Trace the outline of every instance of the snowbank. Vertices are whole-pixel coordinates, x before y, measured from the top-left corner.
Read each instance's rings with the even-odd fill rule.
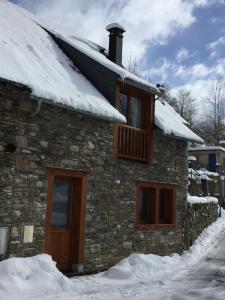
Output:
[[[0,300],[7,300],[32,299],[36,297],[48,295],[50,293],[55,293],[68,290],[69,291],[72,285],[71,281],[64,276],[56,267],[50,256],[46,254],[43,254],[32,257],[24,258],[11,258],[4,261],[0,262]]]
[[[175,254],[163,257],[151,254],[147,255],[141,254],[133,254],[105,272],[92,276],[77,277],[70,280],[65,277],[58,271],[48,255],[40,255],[29,258],[12,258],[0,263],[0,300],[29,300],[33,299],[44,300],[62,300],[66,299],[81,300],[89,299],[102,300],[139,299],[144,290],[148,292],[155,287],[160,288],[166,280],[171,279],[185,271],[199,261],[211,251],[222,237],[225,227],[225,214],[222,210],[222,217],[203,231],[192,247],[181,255]]]
[[[213,203],[218,204],[218,199],[214,197],[206,197],[190,196],[190,194],[187,198],[187,202],[191,204],[202,203]]]
[[[32,92],[35,96],[44,98],[73,108],[79,111],[89,113],[101,117],[118,121],[125,122],[125,117],[120,114],[76,68],[56,44],[46,31],[41,28],[35,21],[35,17],[30,13],[15,5],[5,0],[0,0],[0,25],[1,29],[0,34],[0,78],[9,80],[23,84],[31,88]]]

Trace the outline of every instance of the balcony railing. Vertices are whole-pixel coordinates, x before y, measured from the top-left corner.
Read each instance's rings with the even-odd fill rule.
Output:
[[[146,162],[149,160],[148,143],[148,139],[147,141],[148,136],[147,131],[129,126],[125,125],[117,125],[116,130],[116,141],[115,139],[116,145],[116,153],[118,157],[122,157],[125,158],[138,160],[141,161]]]

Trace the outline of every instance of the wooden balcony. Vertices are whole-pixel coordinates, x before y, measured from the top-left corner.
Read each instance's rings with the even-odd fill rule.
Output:
[[[145,162],[149,162],[148,140],[148,132],[145,130],[125,125],[117,125],[115,129],[115,153],[117,157],[118,157],[137,160]]]

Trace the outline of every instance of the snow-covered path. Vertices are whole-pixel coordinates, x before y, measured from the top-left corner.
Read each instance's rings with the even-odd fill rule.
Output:
[[[159,300],[163,299],[172,300],[184,300],[197,299],[220,300],[225,299],[225,233],[223,230],[217,244],[215,244],[205,256],[203,252],[203,258],[197,263],[183,272],[183,273],[176,276],[170,280],[168,280],[160,287],[151,290],[151,293],[145,293],[135,299],[144,300],[150,299]]]
[[[133,255],[123,261],[117,266],[102,274],[93,276],[77,278],[71,279],[76,287],[76,292],[58,295],[58,298],[53,297],[48,300],[64,299],[73,300],[77,299],[84,300],[120,300],[124,299],[141,300],[160,300],[164,299],[171,300],[190,300],[195,299],[220,300],[225,299],[225,214],[223,217],[204,231],[192,248],[181,256],[175,255],[171,257],[147,256],[142,257]]]
[[[0,262],[0,299],[3,300],[157,300],[161,299],[174,300],[190,300],[194,299],[215,300],[225,300],[225,212],[223,212],[223,216],[205,230],[190,249],[181,255],[175,254],[163,257],[151,254],[147,255],[141,254],[133,254],[105,272],[91,276],[75,277],[71,279],[66,278],[63,274],[58,271],[50,256],[44,254],[26,258],[13,258]]]
[[[182,270],[178,268],[174,268],[174,274],[169,277],[161,281],[156,281],[148,285],[144,280],[136,282],[131,287],[129,283],[120,286],[119,282],[104,282],[106,283],[100,282],[96,285],[96,278],[92,277],[86,278],[84,280],[87,285],[86,291],[78,296],[77,293],[71,293],[58,295],[57,299],[65,299],[70,300],[74,299],[87,300],[99,299],[112,300],[132,299],[133,300],[160,300],[164,299],[171,300],[193,300],[197,299],[212,300],[225,300],[225,228],[221,233],[217,244],[216,242],[207,254],[202,253],[202,258],[195,264]],[[57,298],[50,297],[45,299],[53,300]],[[178,271],[178,275],[176,275],[176,271]]]

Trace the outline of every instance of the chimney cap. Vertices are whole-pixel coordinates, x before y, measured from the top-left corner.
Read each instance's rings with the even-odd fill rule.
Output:
[[[106,30],[110,32],[111,31],[114,29],[118,29],[119,30],[123,33],[124,32],[126,32],[125,28],[121,25],[118,23],[110,23],[110,24],[106,26]]]

